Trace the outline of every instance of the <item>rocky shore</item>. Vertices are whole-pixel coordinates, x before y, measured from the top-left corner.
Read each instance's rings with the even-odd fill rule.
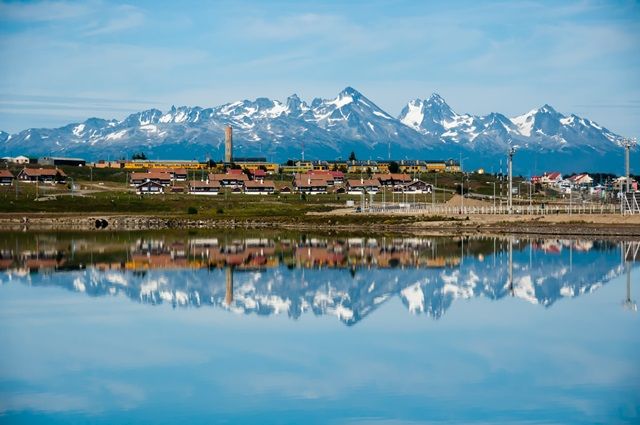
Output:
[[[271,219],[267,218],[261,219],[203,218],[183,216],[165,216],[106,214],[85,215],[71,214],[46,215],[42,214],[18,215],[0,215],[0,230],[9,231],[118,231],[177,229],[236,229],[240,228],[255,229],[285,229],[333,231],[358,231],[426,234],[476,234],[480,233],[505,234],[607,237],[640,237],[640,216],[623,217],[618,215],[556,216],[494,216],[480,215],[464,217],[448,217],[430,218],[423,216],[408,217],[403,223],[389,222],[382,217],[363,216],[360,222],[343,222],[334,215],[314,215],[312,220],[306,220],[304,216],[295,221],[276,218]]]

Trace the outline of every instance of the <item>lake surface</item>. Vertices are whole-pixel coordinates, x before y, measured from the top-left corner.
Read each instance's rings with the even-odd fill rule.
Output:
[[[640,423],[640,322],[635,301],[640,293],[640,243],[518,238],[464,238],[301,234],[293,232],[184,232],[56,233],[0,233],[0,423],[252,423],[405,424],[436,423]]]

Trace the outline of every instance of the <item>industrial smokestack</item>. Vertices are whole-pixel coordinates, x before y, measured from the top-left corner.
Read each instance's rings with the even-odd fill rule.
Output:
[[[233,159],[233,154],[232,127],[228,125],[225,129],[225,163],[231,163]]]

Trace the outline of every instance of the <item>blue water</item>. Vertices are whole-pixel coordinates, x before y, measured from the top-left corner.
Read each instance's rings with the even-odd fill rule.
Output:
[[[427,239],[398,244],[377,238],[375,247],[355,247],[345,239],[272,239],[248,248],[241,237],[207,249],[208,266],[202,266],[203,251],[187,233],[166,237],[132,234],[107,240],[81,235],[8,235],[0,243],[5,262],[0,278],[0,423],[313,423],[346,424],[492,423],[638,423],[640,419],[640,320],[632,302],[627,302],[627,270],[632,301],[640,294],[640,271],[636,262],[623,260],[620,243],[561,241],[475,240]],[[252,254],[234,258],[228,251],[233,250]],[[327,265],[327,252],[337,261]]]

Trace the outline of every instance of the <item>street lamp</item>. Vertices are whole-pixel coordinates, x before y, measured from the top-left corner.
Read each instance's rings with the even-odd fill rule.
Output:
[[[510,147],[508,154],[508,174],[509,172],[508,179],[508,188],[509,192],[508,197],[508,206],[509,214],[513,213],[512,212],[512,192],[513,194],[512,188],[513,160],[513,156],[515,153],[515,147]]]
[[[494,181],[492,182],[485,182],[488,184],[493,184],[493,205],[494,211],[495,213],[496,201],[496,182]]]

